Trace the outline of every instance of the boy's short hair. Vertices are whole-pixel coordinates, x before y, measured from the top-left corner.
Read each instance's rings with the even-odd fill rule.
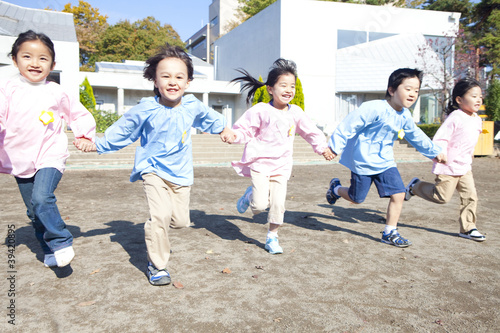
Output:
[[[417,77],[415,78],[419,78],[420,86],[423,80],[423,71],[416,69],[404,68],[400,68],[393,72],[390,76],[388,81],[388,85],[385,97],[390,99],[391,95],[389,93],[389,88],[392,88],[395,92],[404,79]]]
[[[188,79],[189,81],[193,80],[194,76],[194,69],[191,57],[185,52],[183,48],[167,44],[160,49],[158,53],[151,57],[146,60],[146,67],[144,68],[144,72],[143,77],[150,81],[156,81],[156,70],[159,62],[164,59],[169,58],[175,58],[179,59],[185,63],[187,68]],[[154,91],[155,95],[159,96],[160,94],[158,89],[154,86]]]

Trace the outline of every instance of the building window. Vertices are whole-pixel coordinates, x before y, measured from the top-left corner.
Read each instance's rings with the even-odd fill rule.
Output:
[[[60,84],[60,72],[52,71],[49,75],[46,80],[52,82],[56,82],[54,83]]]
[[[396,35],[391,33],[371,32],[366,31],[346,30],[337,30],[337,49],[340,49],[352,46],[369,42],[389,37]]]
[[[436,98],[433,94],[422,94],[420,97],[420,123],[425,124],[431,124],[440,123],[441,107]]]
[[[210,22],[210,27],[212,28],[217,25],[218,25],[219,21],[219,20],[218,16],[214,17]]]

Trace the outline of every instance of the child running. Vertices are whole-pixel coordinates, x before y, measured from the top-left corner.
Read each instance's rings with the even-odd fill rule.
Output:
[[[0,173],[10,174],[14,176],[27,210],[27,214],[35,230],[35,234],[44,253],[44,267],[63,267],[69,264],[75,256],[73,248],[73,237],[60,215],[54,193],[62,176],[69,153],[67,147],[68,139],[65,133],[65,122],[69,125],[84,150],[92,147],[95,134],[95,122],[93,117],[79,101],[74,99],[63,90],[61,86],[53,82],[48,82],[47,78],[55,66],[55,52],[53,43],[47,35],[30,30],[20,34],[15,41],[9,54],[20,74],[14,78],[0,83]]]
[[[382,233],[381,242],[399,247],[406,247],[412,245],[411,241],[402,237],[397,230],[397,226],[405,197],[405,187],[395,163],[393,153],[393,142],[398,139],[405,139],[422,154],[431,159],[435,158],[439,162],[445,162],[446,156],[441,153],[441,148],[433,143],[415,124],[408,108],[417,101],[423,75],[421,71],[415,69],[403,68],[395,71],[390,75],[386,92],[386,100],[377,100],[365,102],[356,110],[349,114],[340,124],[333,133],[328,143],[335,157],[341,153],[340,163],[351,170],[351,187],[342,187],[339,178],[333,178],[326,194],[326,200],[332,205],[341,197],[353,203],[359,204],[364,201],[374,181],[381,198],[389,197],[385,229]]]
[[[213,134],[220,134],[223,141],[231,137],[231,130],[226,128],[226,119],[219,113],[207,107],[192,95],[183,96],[193,78],[193,66],[191,58],[182,48],[167,45],[157,54],[147,59],[143,77],[154,82],[155,97],[143,98],[139,104],[128,111],[115,123],[105,131],[105,136],[96,140],[96,149],[99,154],[113,152],[125,147],[139,139],[141,144],[136,151],[134,167],[130,179],[131,183],[141,178],[149,206],[150,218],[145,224],[145,239],[149,261],[147,269],[149,283],[156,286],[170,284],[171,278],[167,268],[171,248],[168,236],[168,228],[184,228],[190,225],[189,207],[191,186],[193,182],[193,168],[191,127]]]
[[[243,156],[241,161],[232,163],[233,168],[240,176],[251,177],[252,185],[248,187],[243,195],[237,202],[237,209],[240,213],[244,213],[250,205],[253,214],[257,214],[269,208],[268,218],[269,226],[266,240],[265,249],[272,254],[279,254],[284,252],[278,241],[278,229],[283,223],[284,218],[287,183],[291,174],[293,162],[293,144],[296,132],[313,146],[314,151],[329,160],[333,157],[327,146],[325,136],[307,116],[301,108],[295,105],[289,104],[295,95],[296,75],[296,66],[294,62],[278,58],[274,63],[268,75],[267,81],[263,83],[253,77],[246,70],[238,70],[244,76],[236,78],[231,82],[244,81],[242,89],[250,89],[247,96],[248,104],[258,88],[265,86],[272,100],[268,103],[259,103],[246,111],[243,115],[232,127],[235,134],[234,143],[245,143]]]
[[[442,147],[447,153],[447,164],[440,164],[434,163],[432,172],[436,175],[435,183],[428,183],[415,178],[411,180],[406,189],[405,200],[410,200],[413,195],[438,204],[444,204],[450,201],[455,190],[459,193],[461,201],[459,218],[460,230],[458,236],[480,242],[486,239],[476,228],[476,211],[478,198],[471,168],[474,150],[482,129],[482,122],[477,113],[482,103],[482,93],[479,82],[471,78],[459,80],[453,90],[451,99],[446,111],[447,117],[434,136],[433,142]]]

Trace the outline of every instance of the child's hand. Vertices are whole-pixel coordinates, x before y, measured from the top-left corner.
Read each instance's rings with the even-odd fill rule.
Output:
[[[233,143],[236,137],[236,134],[228,127],[227,127],[219,134],[222,141],[223,142],[227,142],[225,143],[231,144]]]
[[[448,163],[447,162],[447,156],[443,153],[441,153],[435,157],[436,162],[444,164]]]
[[[334,159],[337,155],[332,151],[330,147],[327,147],[322,154],[326,160],[330,161]]]
[[[96,146],[93,142],[85,138],[81,138],[79,139],[75,139],[73,142],[76,148],[83,152],[95,152],[97,151]]]

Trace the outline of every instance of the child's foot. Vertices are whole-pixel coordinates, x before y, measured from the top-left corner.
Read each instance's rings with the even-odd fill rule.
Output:
[[[249,198],[250,194],[252,191],[252,186],[249,186],[246,190],[242,197],[237,201],[237,208],[238,212],[242,214],[245,213],[249,206],[250,202]]]
[[[337,186],[341,186],[340,180],[337,178],[333,178],[330,183],[329,188],[327,191],[326,196],[326,198],[329,204],[335,204],[336,202],[340,197],[340,196],[335,194],[334,190]]]
[[[416,183],[420,182],[419,178],[415,177],[410,181],[406,187],[405,192],[405,196],[404,200],[406,201],[410,200],[413,195],[414,197],[414,193],[412,191],[413,187]]]
[[[158,270],[150,261],[148,264],[147,273],[148,279],[150,284],[153,285],[157,286],[162,285],[167,285],[171,283],[171,278],[169,273],[166,269]]]
[[[283,253],[283,249],[282,248],[279,244],[278,238],[276,237],[272,238],[267,238],[265,246],[265,249],[271,254],[281,254]]]
[[[407,247],[413,244],[410,240],[404,238],[398,233],[397,229],[393,229],[393,230],[386,234],[386,233],[382,232],[382,235],[381,242],[399,247]]]
[[[62,267],[67,266],[71,262],[75,255],[74,251],[72,246],[70,246],[54,252],[54,254],[55,260],[57,264],[58,267]]]
[[[485,241],[485,236],[480,233],[477,229],[472,229],[469,231],[464,233],[460,233],[458,234],[459,236],[464,238],[469,239],[480,242]]]
[[[44,259],[44,266],[48,268],[51,267],[56,267],[57,265],[57,263],[54,254],[45,254]]]

